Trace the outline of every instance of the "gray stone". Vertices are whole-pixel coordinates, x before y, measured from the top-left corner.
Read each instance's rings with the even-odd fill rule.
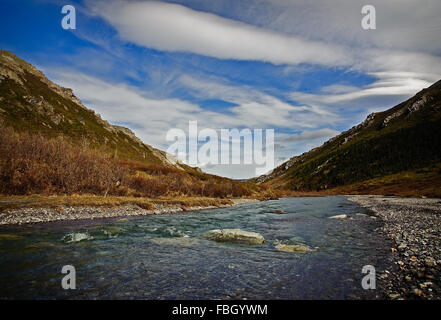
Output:
[[[212,230],[205,233],[201,236],[210,240],[220,242],[227,242],[249,244],[261,244],[265,242],[264,237],[258,233],[245,231],[240,229],[215,229],[217,230]]]
[[[310,251],[309,247],[304,245],[296,245],[282,244],[278,244],[274,247],[279,251],[288,252],[294,252],[305,253]]]
[[[347,215],[345,214],[340,214],[342,215],[337,215],[329,217],[329,219],[343,219],[347,218]]]

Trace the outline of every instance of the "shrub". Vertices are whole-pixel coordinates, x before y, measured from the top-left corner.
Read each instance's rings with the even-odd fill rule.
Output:
[[[63,136],[53,139],[48,139],[38,134],[18,133],[12,129],[0,127],[0,194],[18,194],[22,195],[36,193],[62,194],[89,193],[105,195],[110,192],[114,192],[116,183],[125,179],[128,170],[120,165],[110,157],[84,147],[76,146],[68,142]]]

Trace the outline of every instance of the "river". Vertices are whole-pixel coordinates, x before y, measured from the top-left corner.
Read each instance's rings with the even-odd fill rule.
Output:
[[[374,299],[381,298],[381,287],[374,290],[364,290],[361,285],[363,265],[373,265],[378,270],[383,269],[389,260],[390,244],[375,231],[380,225],[378,219],[372,218],[367,210],[341,196],[334,197],[292,198],[245,204],[235,207],[180,213],[137,217],[70,221],[17,226],[0,226],[0,299]],[[213,242],[200,237],[206,230],[236,228],[261,233],[267,241],[261,245],[251,245]],[[74,265],[76,273],[76,290],[64,290],[61,286],[62,275],[61,270],[64,265]],[[305,253],[280,252],[275,247],[278,243],[307,245],[312,251]],[[348,214],[347,219],[328,219],[331,215]],[[283,210],[286,214],[275,214],[274,210]]]

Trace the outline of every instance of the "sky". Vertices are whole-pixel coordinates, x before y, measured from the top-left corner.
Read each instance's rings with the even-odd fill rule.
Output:
[[[211,0],[140,1],[118,0],[96,1],[21,0],[9,1],[1,0],[0,5],[0,48],[11,51],[43,71],[49,79],[65,87],[71,88],[87,107],[94,110],[111,123],[128,127],[146,143],[165,151],[172,143],[165,138],[170,129],[179,128],[188,133],[189,121],[198,121],[198,129],[274,129],[275,166],[318,145],[364,120],[369,113],[385,110],[409,98],[422,89],[441,79],[441,1],[437,0],[312,0]],[[222,164],[198,163],[204,172],[240,179],[255,177],[257,164]],[[75,6],[76,29],[63,30],[61,8],[67,4]],[[376,29],[366,30],[362,28],[362,7],[367,4],[374,6],[376,15]]]

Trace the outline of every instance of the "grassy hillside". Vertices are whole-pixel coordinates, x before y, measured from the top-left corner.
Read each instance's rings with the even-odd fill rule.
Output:
[[[167,160],[166,153],[143,143],[129,129],[109,124],[93,111],[86,108],[70,89],[61,87],[50,81],[39,71],[25,61],[6,51],[0,51],[0,194],[13,195],[24,195],[36,193],[51,194],[87,194],[144,197],[178,196],[229,197],[257,196],[265,189],[250,182],[242,182],[203,173],[199,169],[177,162]]]
[[[118,127],[109,124],[93,111],[86,108],[81,103],[73,94],[71,90],[57,86],[45,78],[43,74],[38,71],[24,61],[5,51],[0,51],[0,117],[3,121],[4,125],[13,127],[16,131],[37,132],[49,137],[54,137],[62,135],[70,137],[72,141],[78,144],[86,143],[93,147],[104,146],[108,153],[116,153],[119,157],[154,164],[166,164],[155,153],[154,149],[144,144],[133,136]]]
[[[325,190],[354,184],[360,182],[406,172],[416,173],[419,168],[428,168],[431,174],[440,175],[439,166],[441,159],[441,80],[430,87],[423,90],[410,99],[386,111],[372,114],[362,123],[331,139],[321,146],[299,156],[292,158],[268,175],[259,177],[255,180],[277,188],[301,191]],[[347,188],[347,193],[352,190]]]

